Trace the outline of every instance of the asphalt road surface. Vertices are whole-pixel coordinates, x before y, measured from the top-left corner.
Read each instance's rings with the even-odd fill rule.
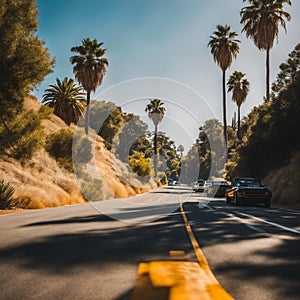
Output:
[[[181,200],[190,225],[199,244],[207,259],[211,269],[222,286],[236,299],[273,299],[300,299],[300,212],[273,207],[269,208],[259,207],[226,205],[223,198],[208,198],[198,193],[192,193],[191,188],[186,186],[160,188],[150,193],[128,199],[108,201],[33,211],[28,211],[0,216],[0,299],[125,299],[130,299],[136,283],[138,263],[168,259],[170,250],[184,250],[189,261],[197,261],[178,206]]]

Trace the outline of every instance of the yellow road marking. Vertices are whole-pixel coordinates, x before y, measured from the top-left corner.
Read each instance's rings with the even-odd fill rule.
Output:
[[[183,216],[184,223],[197,258],[198,262],[182,261],[155,261],[147,263],[140,263],[138,271],[138,284],[133,295],[132,300],[149,300],[153,299],[158,300],[230,300],[234,299],[224,290],[211,271],[207,261],[194,235],[183,208],[182,201],[179,194],[181,215]],[[170,251],[171,258],[175,256],[180,257],[184,257],[184,252]]]

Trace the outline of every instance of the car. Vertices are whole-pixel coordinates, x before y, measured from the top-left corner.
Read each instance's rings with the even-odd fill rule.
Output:
[[[204,187],[205,191],[206,190],[212,185],[213,180],[207,179],[209,180],[205,180]]]
[[[258,204],[263,203],[266,207],[270,207],[271,203],[272,194],[271,190],[267,187],[263,186],[259,178],[242,178],[235,178],[234,182],[226,192],[226,203],[231,203],[232,201],[235,205],[244,204],[242,203],[249,204]]]
[[[181,185],[181,183],[178,179],[177,181],[173,181],[173,185]]]
[[[174,184],[174,180],[172,178],[168,178],[168,186],[172,186]]]
[[[228,182],[223,180],[214,180],[216,181],[212,181],[210,185],[206,188],[207,195],[211,197],[225,197],[226,191],[230,186]]]
[[[196,192],[202,192],[204,191],[204,187],[205,181],[202,179],[201,179],[197,180],[197,181],[193,183],[193,191]]]

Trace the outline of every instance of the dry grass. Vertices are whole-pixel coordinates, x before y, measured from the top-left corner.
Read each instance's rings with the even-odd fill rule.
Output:
[[[42,149],[27,163],[23,165],[13,159],[5,157],[0,157],[0,179],[4,179],[15,187],[16,195],[21,198],[21,207],[35,209],[80,203],[84,203],[85,201],[75,175],[68,172],[60,167],[55,160],[46,151]],[[90,137],[92,140],[96,137],[95,152],[95,157],[97,169],[100,176],[99,182],[101,182],[97,194],[97,200],[107,199],[116,197],[122,198],[145,192],[156,187],[155,183],[151,182],[145,185],[136,179],[134,174],[129,171],[127,166],[115,158],[113,154],[106,149],[103,143],[103,139],[91,131]],[[68,127],[58,116],[51,115],[49,119],[43,121],[46,134],[54,132],[64,128],[75,130],[75,126]],[[41,105],[34,96],[27,96],[24,106],[26,110],[32,110],[37,111]]]

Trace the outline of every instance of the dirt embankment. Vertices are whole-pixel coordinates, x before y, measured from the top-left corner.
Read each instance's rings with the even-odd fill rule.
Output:
[[[295,153],[288,165],[271,171],[268,176],[264,180],[264,184],[270,187],[273,193],[273,203],[282,206],[296,209],[300,209],[300,155],[300,151]]]
[[[0,178],[10,183],[15,187],[16,195],[22,198],[27,204],[28,208],[41,208],[80,203],[86,202],[83,196],[76,176],[59,166],[55,159],[50,156],[44,149],[41,149],[30,161],[23,165],[19,162],[13,159],[5,157],[0,157]],[[128,166],[123,163],[114,157],[114,155],[105,148],[102,138],[94,135],[95,140],[94,157],[99,179],[101,183],[97,189],[98,200],[114,198],[122,198],[145,192],[154,188],[155,186],[154,182],[143,184],[136,179],[133,174],[128,170]],[[75,126],[68,127],[61,119],[54,115],[51,115],[50,119],[42,121],[47,134],[66,128],[75,131]],[[24,106],[26,110],[33,110],[37,111],[41,105],[34,96],[27,96]]]

